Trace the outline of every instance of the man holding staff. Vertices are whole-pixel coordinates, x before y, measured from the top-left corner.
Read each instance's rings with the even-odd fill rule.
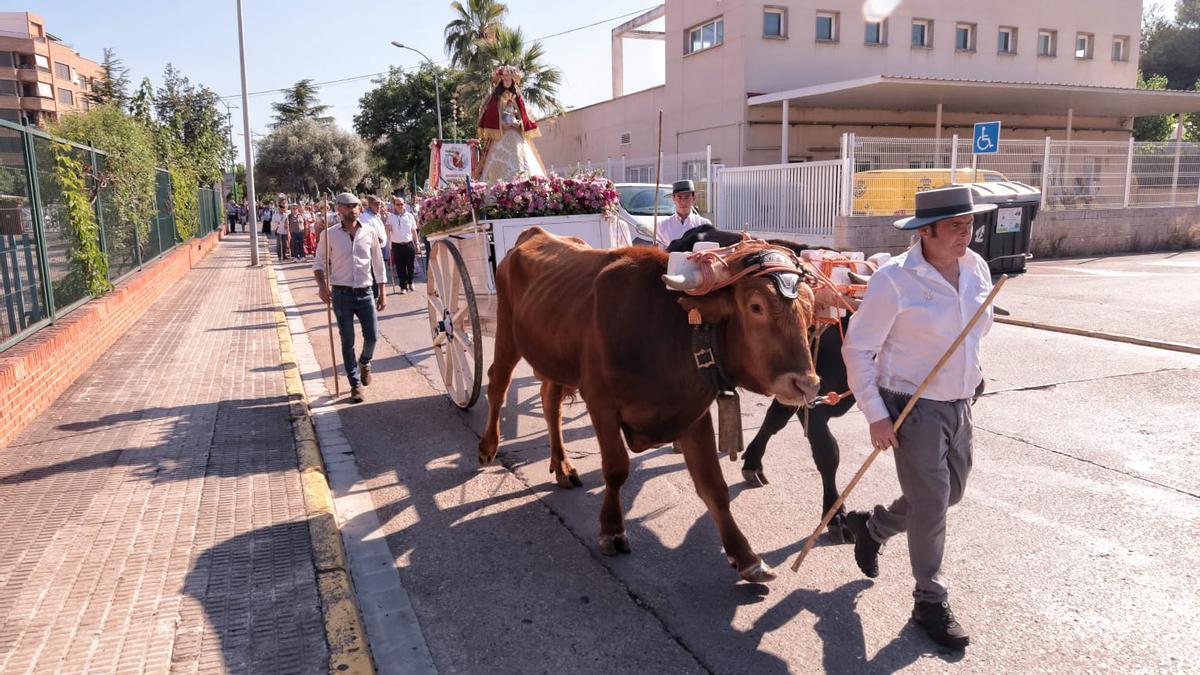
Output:
[[[340,193],[335,200],[339,221],[321,232],[313,267],[321,301],[332,305],[340,338],[343,362],[351,387],[350,401],[356,403],[364,401],[362,387],[370,384],[371,375],[370,365],[377,339],[377,312],[386,309],[386,294],[382,291],[387,278],[382,256],[382,243],[374,228],[358,217],[359,200],[351,193]],[[363,348],[360,356],[356,357],[354,320],[356,316],[362,326]]]
[[[692,180],[681,180],[673,182],[672,189],[672,199],[676,211],[658,224],[657,233],[658,243],[662,248],[666,248],[675,240],[683,236],[688,230],[701,225],[711,225],[711,222],[694,212],[695,196],[695,188]]]
[[[876,505],[872,512],[852,512],[846,517],[855,534],[855,561],[866,576],[877,577],[880,547],[892,536],[906,531],[915,584],[913,618],[937,644],[961,650],[970,639],[949,608],[947,586],[941,576],[948,507],[960,502],[972,464],[972,418],[970,400],[982,380],[979,345],[993,322],[990,307],[931,381],[895,434],[893,422],[941,357],[986,299],[992,287],[988,264],[969,248],[975,214],[995,209],[995,205],[974,205],[970,188],[954,186],[916,194],[916,215],[894,222],[899,230],[916,230],[919,239],[906,252],[892,259],[872,276],[862,304],[850,320],[843,350],[851,390],[869,423],[874,448],[893,448],[902,495],[888,506]]]

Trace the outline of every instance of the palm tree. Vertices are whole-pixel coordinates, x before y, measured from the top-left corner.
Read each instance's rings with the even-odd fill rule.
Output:
[[[275,121],[270,125],[273,129],[304,119],[313,119],[325,124],[332,123],[333,118],[323,115],[331,106],[318,104],[317,89],[312,79],[302,79],[284,93],[284,101],[280,103],[273,103],[272,107],[275,112]]]
[[[451,3],[451,7],[457,14],[457,18],[448,23],[444,31],[446,53],[450,58],[451,66],[468,68],[474,65],[480,44],[494,40],[497,31],[503,26],[503,21],[508,11],[507,5],[493,0],[467,0],[466,6],[457,0]]]
[[[466,83],[459,91],[459,99],[467,102],[473,112],[477,115],[491,92],[491,76],[495,69],[504,65],[514,66],[522,71],[523,77],[520,87],[522,95],[527,105],[543,115],[551,115],[562,111],[562,106],[557,97],[558,89],[562,82],[562,72],[558,67],[544,63],[545,51],[540,42],[526,43],[522,30],[502,26],[497,29],[493,39],[479,44],[476,61],[469,70]]]

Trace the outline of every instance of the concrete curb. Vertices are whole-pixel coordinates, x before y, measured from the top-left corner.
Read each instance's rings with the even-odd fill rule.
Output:
[[[1200,346],[1149,339],[1115,333],[1104,332],[1012,318],[996,316],[994,322],[1042,330],[1130,344],[1187,353],[1194,354],[1200,354]]]
[[[268,254],[266,264],[273,305],[273,313],[280,347],[290,411],[290,417],[297,450],[304,502],[309,515],[309,528],[329,650],[329,670],[333,673],[375,673],[375,666],[367,641],[338,524],[315,429],[309,414],[307,400],[282,302],[275,268]]]

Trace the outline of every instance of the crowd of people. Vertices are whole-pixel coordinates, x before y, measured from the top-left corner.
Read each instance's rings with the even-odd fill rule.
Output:
[[[357,216],[379,239],[385,264],[392,272],[400,294],[414,292],[413,281],[418,267],[417,258],[423,253],[428,264],[429,242],[421,235],[417,226],[415,201],[397,193],[386,203],[374,194],[361,197],[361,210]],[[258,205],[255,221],[261,224],[261,233],[275,238],[277,258],[281,261],[313,261],[317,255],[319,235],[328,223],[335,223],[338,217],[335,205],[327,201],[293,200],[281,196]],[[230,199],[225,206],[228,232],[247,231],[252,221],[246,203]]]

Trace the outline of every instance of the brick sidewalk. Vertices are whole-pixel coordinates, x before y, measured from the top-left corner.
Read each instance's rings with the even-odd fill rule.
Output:
[[[121,340],[0,455],[0,672],[327,672],[328,656],[321,609],[266,272],[247,267],[247,237],[231,236],[163,296]]]

